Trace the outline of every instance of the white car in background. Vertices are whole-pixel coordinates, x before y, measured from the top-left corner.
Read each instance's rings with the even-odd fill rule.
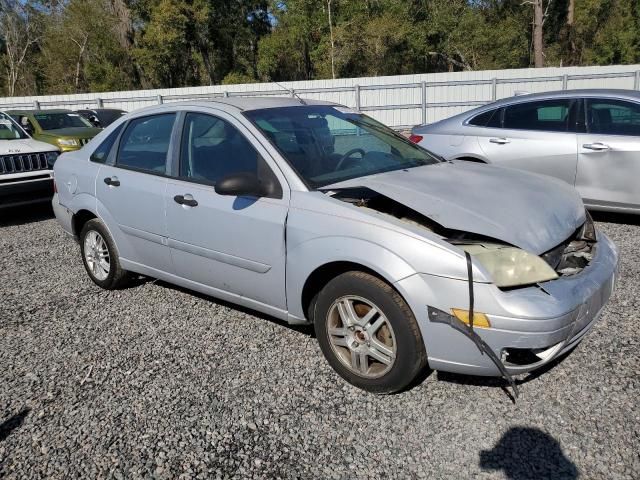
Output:
[[[59,154],[58,149],[50,144],[32,139],[9,115],[0,112],[0,209],[7,207],[50,201],[53,195],[53,165]]]

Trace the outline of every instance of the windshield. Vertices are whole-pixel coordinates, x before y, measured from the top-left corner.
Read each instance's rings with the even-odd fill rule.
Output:
[[[92,127],[92,125],[78,114],[62,112],[63,113],[40,113],[33,115],[43,131],[78,127]]]
[[[29,138],[23,130],[17,126],[17,124],[7,115],[3,113],[0,113],[0,140],[5,140],[24,139]]]
[[[372,174],[438,163],[440,160],[425,150],[413,144],[389,128],[371,118],[344,107],[336,106],[313,105],[262,109],[245,112],[246,116],[257,126],[280,152],[310,188],[316,189],[331,184]]]

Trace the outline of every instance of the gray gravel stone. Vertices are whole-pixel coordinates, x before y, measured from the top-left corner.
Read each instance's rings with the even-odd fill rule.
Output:
[[[499,380],[432,373],[421,384],[402,394],[383,397],[369,395],[344,383],[326,364],[309,328],[292,328],[280,322],[160,282],[142,281],[129,289],[107,293],[92,284],[82,268],[77,244],[65,236],[45,208],[10,214],[0,211],[0,477],[13,478],[399,478],[640,478],[639,342],[640,276],[640,219],[598,215],[599,225],[620,247],[622,259],[616,293],[597,325],[578,348],[551,369],[523,378],[519,403],[512,405]]]

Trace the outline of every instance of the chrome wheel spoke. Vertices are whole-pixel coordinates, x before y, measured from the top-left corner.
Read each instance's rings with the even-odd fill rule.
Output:
[[[108,273],[109,269],[110,266],[108,262],[103,259],[99,259],[98,263],[102,270],[106,273]]]
[[[348,331],[346,328],[330,328],[328,332],[329,332],[330,335],[335,336],[344,337],[347,335]]]
[[[358,319],[358,324],[366,328],[367,328],[367,326],[374,318],[379,313],[377,309],[375,307],[371,307],[367,313],[362,317]]]
[[[383,325],[387,322],[386,318],[384,316],[380,315],[377,319],[376,321],[369,325],[367,325],[366,330],[369,335],[374,336],[379,329]]]
[[[344,347],[348,348],[349,346],[347,339],[344,337],[334,337],[330,340],[334,346]]]
[[[358,323],[359,319],[354,309],[352,301],[347,298],[338,304],[338,310],[342,321],[345,326],[350,327]]]
[[[345,328],[330,328],[329,330],[330,340],[333,345],[343,347],[349,347],[347,338],[348,330]]]
[[[363,374],[367,374],[369,365],[367,353],[362,353],[352,350],[351,353],[351,367],[355,370]]]
[[[389,358],[395,358],[395,353],[393,348],[386,345],[380,341],[376,338],[371,338],[371,349],[376,351],[385,356]]]
[[[380,350],[372,344],[369,348],[369,355],[376,360],[386,365],[391,364],[394,359],[391,351],[389,355],[389,349],[385,347],[386,353]]]

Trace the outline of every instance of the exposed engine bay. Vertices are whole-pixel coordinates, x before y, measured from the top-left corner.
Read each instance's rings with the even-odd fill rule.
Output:
[[[336,199],[352,204],[358,207],[371,209],[377,212],[389,215],[403,221],[431,231],[453,244],[458,245],[483,247],[487,248],[506,247],[511,246],[500,240],[472,233],[449,229],[444,227],[435,221],[397,201],[366,187],[354,187],[327,191],[325,193]],[[568,276],[577,274],[585,268],[591,261],[595,252],[596,236],[593,221],[587,211],[585,223],[575,231],[573,235],[552,249],[539,256],[560,276]]]

